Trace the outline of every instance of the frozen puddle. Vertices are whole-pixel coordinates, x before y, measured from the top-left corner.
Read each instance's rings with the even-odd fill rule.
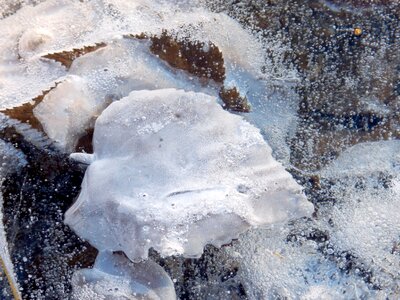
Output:
[[[270,53],[286,54],[279,35],[268,43],[263,36],[248,30],[224,13],[212,13],[202,2],[126,0],[62,1],[34,1],[36,6],[25,6],[0,21],[0,130],[1,176],[5,226],[0,226],[0,254],[10,275],[17,274],[9,280],[29,299],[72,297],[76,299],[168,299],[191,297],[213,299],[245,298],[250,299],[397,299],[399,294],[400,232],[399,223],[399,142],[394,140],[358,144],[346,150],[328,165],[311,174],[295,168],[290,162],[303,159],[291,144],[296,131],[311,128],[298,128],[299,97],[289,83],[297,80],[295,73]],[[365,109],[390,114],[378,100],[365,103]],[[18,242],[45,236],[40,242],[30,241],[34,250],[18,246]],[[327,114],[325,122],[339,122],[335,132],[345,131],[344,125]],[[295,145],[313,152],[312,139]],[[44,263],[62,255],[59,265]],[[288,79],[272,77],[275,71],[287,75]],[[18,223],[24,216],[30,221]],[[296,181],[287,170],[296,174]]]

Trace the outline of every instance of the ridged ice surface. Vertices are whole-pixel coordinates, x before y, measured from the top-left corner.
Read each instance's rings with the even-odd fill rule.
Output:
[[[197,257],[202,254],[203,248],[208,243],[218,246],[229,242],[251,226],[280,222],[310,214],[313,206],[306,201],[299,186],[278,162],[272,158],[270,147],[266,144],[258,130],[240,117],[223,110],[214,98],[204,94],[171,89],[132,92],[129,96],[110,105],[96,121],[94,137],[94,155],[77,154],[72,157],[86,161],[92,161],[86,172],[79,199],[66,213],[65,222],[97,248],[101,250],[123,250],[131,260],[146,259],[148,249],[152,247],[164,256],[178,254],[190,257]]]

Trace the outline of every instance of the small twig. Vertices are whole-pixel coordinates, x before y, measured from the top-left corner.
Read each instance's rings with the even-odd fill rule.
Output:
[[[10,287],[14,300],[20,300],[22,299],[14,281],[11,275],[7,269],[3,259],[0,254],[0,265],[2,269],[3,269]]]

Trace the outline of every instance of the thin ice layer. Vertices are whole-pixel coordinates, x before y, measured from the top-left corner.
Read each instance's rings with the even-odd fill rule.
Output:
[[[351,176],[367,177],[373,173],[383,172],[384,173],[393,173],[400,168],[400,142],[397,140],[360,143],[346,150],[335,160],[321,171],[322,176],[330,178],[342,179]]]
[[[203,94],[172,89],[132,92],[129,96],[110,105],[97,120],[95,128],[93,161],[87,169],[78,201],[66,212],[65,220],[80,236],[88,240],[99,250],[123,250],[131,260],[147,258],[147,251],[151,246],[163,255],[182,254],[193,258],[201,255],[204,245],[210,243],[218,247],[228,242],[250,227],[259,225],[284,221],[291,218],[307,215],[313,210],[302,194],[300,187],[278,162],[272,158],[270,147],[266,144],[258,130],[238,116],[230,114],[218,105],[215,98]]]
[[[332,193],[338,201],[335,208],[331,213],[330,220],[336,230],[331,233],[331,239],[338,249],[348,249],[368,265],[373,262],[368,268],[375,273],[374,284],[392,289],[400,286],[398,280],[400,273],[398,269],[400,262],[399,254],[400,250],[400,226],[399,222],[400,210],[400,196],[399,189],[400,178],[399,174],[400,168],[400,140],[372,142],[359,144],[350,148],[340,155],[338,159],[324,169],[323,174],[332,181],[337,183],[332,187]],[[338,173],[338,166],[342,166],[344,172]]]
[[[400,153],[400,140],[361,143],[346,150],[334,161],[320,172],[321,180],[330,180],[329,196],[335,200],[334,204],[328,202],[319,204],[318,214],[319,218],[312,220],[299,220],[295,223],[270,230],[253,230],[242,235],[238,243],[231,249],[226,250],[233,256],[240,257],[241,265],[240,275],[243,279],[249,299],[275,299],[281,297],[292,299],[350,299],[363,298],[370,299],[396,298],[399,286],[400,242],[400,226],[398,221],[400,213]],[[262,248],[258,245],[269,245]],[[328,199],[321,197],[322,201]]]
[[[245,287],[247,299],[264,299],[268,300],[283,299],[299,299],[303,300],[324,299],[334,300],[339,299],[357,299],[368,290],[368,285],[360,278],[351,274],[343,274],[334,263],[328,259],[319,251],[315,241],[304,240],[301,244],[288,243],[287,237],[290,233],[290,226],[280,226],[266,230],[257,229],[246,232],[235,246],[226,250],[229,254],[240,259],[241,267],[239,271],[239,275]],[[304,231],[309,229],[306,224]]]

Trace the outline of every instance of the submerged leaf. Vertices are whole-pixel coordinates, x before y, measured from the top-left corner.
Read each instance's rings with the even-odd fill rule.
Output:
[[[163,31],[162,36],[154,36],[150,37],[152,44],[150,47],[151,52],[157,55],[161,59],[165,61],[173,67],[187,71],[194,75],[204,79],[211,79],[219,83],[223,82],[225,78],[225,71],[223,55],[219,48],[211,42],[205,43],[196,41],[196,42],[187,39],[183,40],[179,40],[167,34],[167,31]]]
[[[223,100],[224,104],[224,108],[228,109],[229,110],[240,112],[250,112],[251,108],[246,97],[242,97],[238,91],[236,87],[230,88],[231,89],[227,89],[223,86],[220,90],[219,95],[222,100]]]
[[[70,68],[74,60],[79,57],[84,55],[95,51],[106,46],[106,44],[104,43],[97,43],[93,46],[86,46],[82,48],[76,49],[74,49],[70,51],[64,51],[56,53],[52,53],[44,55],[43,57],[46,58],[54,60],[59,62],[63,65],[68,69]]]
[[[59,83],[56,83],[55,86],[49,89],[42,92],[42,94],[32,99],[32,101],[23,104],[19,106],[8,109],[0,110],[1,113],[3,113],[13,119],[15,119],[23,123],[27,123],[33,128],[38,130],[44,132],[42,125],[36,117],[33,112],[34,108],[43,101],[44,97],[51,91],[56,88]]]

